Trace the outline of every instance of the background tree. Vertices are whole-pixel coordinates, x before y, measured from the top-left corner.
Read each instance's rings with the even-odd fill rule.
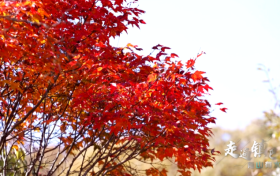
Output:
[[[221,151],[221,155],[217,156],[214,166],[215,169],[207,168],[203,169],[202,173],[194,172],[193,174],[194,176],[203,175],[201,176],[215,175],[228,176],[232,175],[237,176],[248,176],[275,175],[275,176],[280,174],[280,168],[274,168],[274,162],[278,161],[279,163],[280,157],[279,152],[280,150],[279,145],[280,133],[279,129],[280,125],[280,117],[277,111],[279,107],[279,86],[275,86],[275,81],[271,78],[270,71],[263,65],[258,69],[264,72],[267,78],[264,82],[269,84],[269,92],[272,94],[275,101],[275,106],[269,111],[264,112],[264,118],[255,120],[243,130],[226,130],[219,128],[213,128],[213,138],[210,138],[210,146],[214,147],[218,150]],[[257,162],[261,162],[265,163],[267,161],[272,162],[272,168],[252,169],[248,169],[248,161],[241,158],[235,159],[230,156],[225,156],[225,150],[230,140],[236,143],[237,149],[235,153],[240,153],[240,150],[247,148],[251,149],[254,141],[261,142],[262,139],[266,140],[267,150],[276,147],[276,153],[272,156],[277,158],[274,160],[269,159],[268,154],[264,155],[260,158],[253,158],[253,155],[251,153],[252,160],[249,161],[256,163]]]
[[[210,146],[221,152],[221,154],[216,156],[216,161],[214,164],[214,169],[208,168],[203,169],[201,173],[197,172],[198,171],[193,172],[193,176],[205,176],[210,175],[231,176],[249,176],[266,175],[270,175],[276,170],[274,167],[274,162],[272,168],[268,168],[256,169],[256,162],[264,162],[268,161],[275,162],[270,160],[267,154],[267,151],[272,148],[277,146],[276,141],[270,136],[266,126],[265,125],[265,119],[256,119],[249,125],[245,129],[239,130],[227,130],[219,128],[213,128],[213,136],[210,140]],[[251,152],[251,160],[247,160],[243,158],[234,158],[229,155],[225,156],[225,150],[230,141],[235,142],[237,148],[234,153],[239,154],[247,148],[251,151],[251,149],[255,141],[259,143],[263,140],[262,139],[266,142],[266,146],[265,153],[259,158],[255,158]],[[254,169],[248,169],[248,162],[254,162]],[[278,153],[272,156],[279,156],[279,151]]]
[[[141,162],[150,161],[157,159],[174,158],[179,172],[183,175],[190,175],[190,168],[201,170],[204,167],[212,166],[213,157],[209,152],[208,137],[212,134],[207,124],[215,122],[215,118],[209,115],[210,103],[203,97],[211,87],[207,84],[208,79],[201,75],[205,72],[194,70],[195,59],[204,54],[200,52],[196,58],[189,60],[186,64],[176,61],[177,54],[168,54],[164,51],[171,48],[160,45],[153,47],[157,54],[145,56],[140,55],[136,52],[142,49],[130,44],[123,48],[112,47],[109,42],[110,37],[119,36],[131,26],[137,26],[141,23],[146,23],[138,17],[145,11],[136,8],[136,1],[112,0],[31,0],[27,1],[0,2],[0,24],[1,28],[0,39],[0,128],[1,132],[0,145],[0,152],[4,152],[7,145],[24,147],[28,157],[27,169],[25,175],[39,175],[41,167],[47,167],[45,175],[69,175],[73,174],[84,175],[135,175],[139,174],[156,175],[165,175],[167,170],[161,170],[154,167],[141,171],[127,165],[128,161],[135,159]],[[79,168],[73,171],[74,163],[82,157]],[[89,158],[85,157],[88,151],[93,155]],[[8,164],[6,159],[3,168]],[[222,112],[227,109],[221,108]]]
[[[266,82],[269,86],[269,91],[273,96],[275,102],[275,106],[271,110],[264,113],[265,114],[266,122],[267,127],[268,127],[271,134],[274,138],[279,139],[280,135],[280,125],[279,114],[277,113],[277,109],[278,111],[280,107],[279,90],[280,85],[276,86],[275,85],[275,81],[273,81],[272,77],[271,79],[270,70],[263,65],[262,64],[260,68],[257,68],[262,71],[266,74],[267,79],[263,81]]]
[[[11,176],[17,175],[20,176],[24,176],[27,169],[27,162],[25,159],[25,152],[21,149],[15,148],[11,148],[8,150],[2,150],[2,152],[0,156],[0,166],[1,174],[3,171],[4,175]],[[4,163],[5,162],[7,163]]]
[[[280,104],[279,93],[279,89],[280,85],[277,85],[275,80],[272,77],[271,79],[270,69],[264,66],[265,65],[260,65],[261,67],[259,68],[257,68],[265,73],[267,78],[264,82],[268,83],[269,87],[269,91],[273,96],[275,104],[275,106],[269,111],[264,112],[265,120],[265,124],[269,133],[269,134],[274,140],[275,141],[274,146],[276,146],[278,151],[276,156],[278,161],[280,158],[279,152],[280,150],[279,144],[280,136],[280,116],[279,112]],[[278,167],[274,172],[270,173],[273,175],[278,175],[280,174],[280,170]]]

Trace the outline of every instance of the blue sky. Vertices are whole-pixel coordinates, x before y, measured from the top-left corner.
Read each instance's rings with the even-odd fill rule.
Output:
[[[275,80],[275,85],[280,85],[280,51],[280,0],[236,0],[232,1],[226,0],[175,0],[171,1],[163,0],[139,0],[139,8],[147,12],[140,17],[148,24],[140,26],[140,30],[137,28],[130,28],[127,34],[122,34],[120,38],[112,41],[112,45],[125,46],[128,42],[145,49],[141,54],[147,54],[151,52],[151,48],[157,44],[161,44],[172,48],[171,52],[178,54],[181,60],[185,62],[189,59],[195,57],[199,51],[205,51],[207,55],[204,55],[197,60],[195,69],[205,71],[210,81],[209,85],[214,88],[209,99],[212,104],[222,102],[228,109],[227,113],[220,112],[218,105],[213,108],[212,116],[217,117],[216,125],[230,129],[243,128],[247,125],[254,119],[263,117],[263,112],[273,108],[275,102],[272,95],[268,92],[269,84],[261,82],[266,79],[265,74],[257,69],[260,63],[271,69],[271,75]]]

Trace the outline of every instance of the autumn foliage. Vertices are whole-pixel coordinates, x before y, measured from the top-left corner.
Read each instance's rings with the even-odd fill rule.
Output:
[[[206,73],[194,69],[195,60],[205,52],[199,53],[196,58],[183,63],[174,60],[179,56],[175,54],[167,54],[166,50],[171,49],[161,45],[153,47],[157,54],[145,56],[138,54],[141,49],[131,43],[124,47],[114,47],[110,44],[109,39],[127,31],[129,26],[138,26],[145,23],[139,16],[145,11],[135,8],[136,3],[123,0],[33,0],[29,1],[12,1],[0,2],[0,119],[0,151],[7,150],[8,143],[15,149],[21,146],[28,148],[34,147],[33,154],[26,175],[31,175],[32,172],[38,173],[43,165],[43,157],[50,146],[60,150],[57,154],[64,157],[56,157],[49,167],[48,175],[53,175],[67,158],[75,153],[74,158],[82,155],[90,147],[94,147],[96,153],[90,161],[84,160],[80,170],[82,174],[103,175],[134,175],[138,172],[126,166],[131,159],[136,158],[142,161],[159,159],[174,158],[182,175],[190,175],[191,168],[200,170],[204,167],[211,166],[214,159],[209,152],[209,145],[207,137],[211,136],[211,131],[206,125],[210,123],[215,123],[215,118],[209,116],[210,103],[202,97],[212,88],[208,85],[208,79],[202,75]],[[161,175],[167,173],[152,167],[144,173],[148,175]],[[67,175],[71,175],[71,168],[63,171]],[[91,169],[98,166],[100,168],[94,171]]]

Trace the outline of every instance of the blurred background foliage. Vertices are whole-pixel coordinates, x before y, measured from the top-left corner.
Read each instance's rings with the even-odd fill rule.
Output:
[[[0,171],[1,175],[12,176],[24,176],[26,172],[27,168],[27,164],[25,158],[25,153],[21,148],[17,149],[11,148],[13,149],[8,150],[9,152],[3,151],[0,156]],[[9,163],[6,167],[6,168],[3,168],[3,162],[2,157],[7,157],[8,159],[8,163]],[[3,170],[5,169],[5,173]]]
[[[270,76],[270,70],[261,64],[258,70],[263,71],[266,75],[267,79],[262,81],[269,86],[268,90],[271,94],[275,102],[275,106],[270,108],[272,109],[263,113],[263,118],[254,121],[243,130],[227,130],[219,128],[220,127],[213,128],[213,135],[210,139],[210,146],[214,147],[216,150],[222,153],[216,157],[216,160],[213,168],[207,168],[203,169],[201,173],[194,171],[192,175],[195,176],[208,176],[210,175],[229,176],[280,176],[280,168],[275,168],[275,162],[280,162],[280,116],[279,111],[280,107],[279,94],[279,85],[274,86],[274,80]],[[266,146],[265,153],[259,158],[253,156],[252,152],[250,161],[240,158],[235,159],[229,155],[225,156],[225,150],[230,141],[234,141],[237,147],[235,153],[240,154],[240,151],[246,149],[244,148],[249,148],[250,152],[255,140],[258,144],[264,139]],[[276,148],[276,154],[272,155],[277,158],[274,160],[270,160],[268,150],[274,147]],[[263,169],[256,169],[256,162],[263,162]],[[248,162],[254,162],[254,169],[248,169]],[[265,168],[265,162],[272,162],[272,168]]]

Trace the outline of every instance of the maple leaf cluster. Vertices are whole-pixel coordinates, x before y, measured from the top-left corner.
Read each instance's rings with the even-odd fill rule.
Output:
[[[129,2],[122,0],[32,0],[26,1],[0,2],[0,23],[1,27],[0,40],[0,107],[1,128],[0,151],[4,148],[10,138],[18,142],[12,145],[36,142],[40,151],[48,146],[51,141],[59,141],[56,146],[61,146],[67,154],[71,154],[75,151],[94,146],[96,150],[100,150],[99,156],[94,158],[92,167],[96,165],[103,165],[102,169],[95,174],[103,174],[110,173],[115,175],[130,174],[124,166],[124,162],[117,162],[120,156],[127,155],[125,162],[138,157],[143,160],[164,159],[174,157],[178,165],[179,171],[184,175],[190,175],[190,168],[201,170],[203,167],[212,166],[213,157],[207,152],[209,145],[208,138],[211,134],[211,130],[206,126],[210,123],[215,123],[215,118],[209,116],[210,103],[202,97],[212,88],[208,85],[208,79],[202,75],[206,72],[194,70],[195,59],[191,59],[185,64],[170,60],[179,56],[173,53],[169,55],[164,51],[171,48],[159,45],[152,48],[158,52],[157,57],[139,55],[137,46],[129,44],[124,48],[114,47],[110,44],[109,39],[127,31],[128,27],[146,23],[139,17],[144,11],[134,7],[135,1]],[[165,172],[154,169],[149,169],[146,174],[159,175]],[[30,137],[36,134],[41,137],[36,141]],[[31,164],[40,161],[40,157],[35,157]],[[50,174],[55,172],[56,167],[52,167]],[[103,154],[100,145],[107,150]],[[84,171],[92,172],[85,166]],[[202,56],[203,52],[196,56]]]

